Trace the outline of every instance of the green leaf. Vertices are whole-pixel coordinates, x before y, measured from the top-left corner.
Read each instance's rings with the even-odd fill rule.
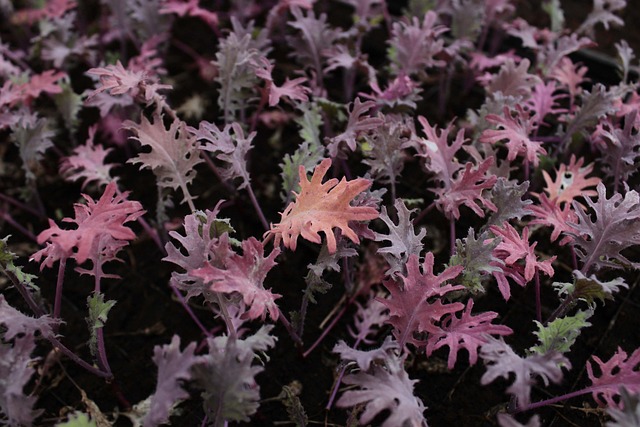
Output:
[[[78,124],[78,114],[83,105],[83,101],[82,96],[74,92],[70,84],[61,82],[57,84],[63,89],[61,93],[53,95],[53,98],[58,110],[63,118],[66,128],[71,132],[75,132]]]
[[[459,282],[473,294],[483,293],[485,290],[484,283],[491,275],[494,271],[501,271],[498,265],[502,262],[493,255],[494,250],[500,242],[500,239],[494,239],[488,243],[484,243],[488,238],[487,232],[482,233],[476,238],[474,229],[470,227],[466,238],[456,240],[456,253],[450,258],[449,266],[453,266],[460,265],[464,266]]]
[[[610,281],[605,282],[600,280],[594,275],[587,277],[578,271],[574,271],[575,280],[574,283],[564,283],[555,282],[552,284],[559,296],[570,296],[575,300],[584,300],[590,307],[594,306],[596,298],[604,304],[606,300],[614,300],[613,294],[619,292],[620,288],[629,288],[622,278],[616,278]]]
[[[321,141],[320,128],[323,122],[319,106],[314,103],[307,103],[300,106],[303,115],[295,121],[300,127],[299,134],[303,141],[293,154],[286,154],[283,159],[283,163],[280,164],[282,181],[283,181],[281,196],[286,205],[291,201],[292,195],[292,191],[299,191],[299,166],[304,166],[306,170],[312,170],[324,157],[324,147]]]
[[[549,15],[551,22],[551,30],[555,33],[560,33],[564,28],[565,19],[564,16],[564,12],[562,8],[559,0],[550,0],[542,3],[542,9]]]
[[[89,315],[86,319],[90,333],[89,345],[91,353],[95,358],[97,352],[97,331],[104,326],[107,320],[108,314],[112,307],[116,304],[115,300],[104,301],[104,295],[101,293],[95,293],[87,298],[87,303],[89,311]]]
[[[92,420],[84,413],[76,411],[75,413],[70,416],[68,421],[61,423],[56,424],[56,427],[97,427],[96,423]]]
[[[533,332],[538,336],[539,344],[530,348],[530,352],[544,355],[555,351],[563,354],[569,352],[571,347],[580,334],[580,330],[591,325],[587,320],[594,312],[590,311],[579,311],[573,316],[568,316],[556,319],[545,326],[539,322],[535,321],[539,331]]]
[[[6,274],[14,276],[16,280],[29,289],[33,293],[35,294],[37,300],[40,299],[39,295],[40,289],[32,282],[38,277],[31,274],[25,273],[21,267],[14,264],[13,260],[17,258],[17,255],[10,251],[8,247],[8,238],[11,236],[6,236],[0,240],[0,271]]]

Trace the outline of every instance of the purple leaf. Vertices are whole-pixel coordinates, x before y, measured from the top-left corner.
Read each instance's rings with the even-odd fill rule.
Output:
[[[226,124],[221,131],[215,124],[204,121],[200,121],[198,130],[191,128],[189,129],[196,139],[205,142],[199,149],[213,153],[217,159],[225,165],[220,170],[221,177],[226,180],[240,179],[239,189],[247,188],[250,184],[250,176],[247,167],[247,158],[249,151],[253,148],[252,142],[257,132],[250,133],[246,138],[239,123]]]
[[[389,230],[389,234],[375,233],[374,241],[389,241],[391,246],[383,247],[378,249],[378,253],[382,254],[390,267],[385,273],[387,275],[393,275],[403,273],[407,262],[411,255],[420,256],[423,248],[422,241],[426,234],[426,229],[421,229],[416,235],[414,226],[409,216],[416,210],[409,210],[401,199],[396,199],[394,205],[398,221],[397,226],[393,221],[388,214],[386,206],[382,206],[382,211],[379,218],[386,224]]]
[[[482,195],[483,191],[492,187],[498,178],[494,175],[487,176],[487,171],[493,163],[493,158],[489,157],[474,169],[472,162],[467,162],[464,170],[460,171],[456,178],[452,179],[450,188],[439,188],[435,190],[437,197],[436,204],[445,214],[449,218],[453,217],[457,220],[460,216],[459,208],[462,204],[468,207],[481,218],[485,216],[484,212],[478,202],[488,209],[495,212],[497,208],[492,201],[486,198]]]
[[[31,426],[34,420],[42,411],[34,411],[33,407],[38,397],[24,394],[24,387],[29,383],[32,376],[37,370],[33,363],[37,360],[30,357],[36,346],[33,335],[28,334],[15,339],[13,345],[4,344],[0,339],[0,386],[0,412],[6,416],[7,425],[12,427],[25,426]]]
[[[595,214],[595,219],[580,205],[574,201],[573,208],[579,218],[576,224],[570,224],[573,229],[567,233],[575,237],[574,246],[579,257],[583,262],[582,272],[589,273],[592,268],[596,270],[606,267],[617,269],[632,266],[637,268],[640,264],[629,260],[621,252],[625,249],[640,243],[640,195],[634,190],[630,190],[623,196],[617,193],[607,200],[605,184],[599,183],[597,187],[597,201],[590,197],[586,197],[586,202]]]
[[[423,404],[413,393],[413,388],[417,380],[411,380],[404,369],[403,364],[404,360],[393,356],[387,356],[384,366],[373,365],[370,371],[348,375],[343,379],[343,383],[358,386],[360,390],[347,390],[337,402],[337,406],[344,407],[350,407],[366,403],[365,409],[359,420],[362,425],[370,423],[376,415],[385,410],[391,411],[381,427],[395,427],[404,425],[419,426],[427,425],[423,413],[425,408]]]
[[[460,349],[465,348],[469,354],[469,364],[474,365],[477,361],[478,356],[477,352],[479,347],[487,343],[487,339],[491,334],[496,335],[509,335],[513,333],[512,329],[503,325],[495,325],[490,323],[499,315],[491,311],[483,312],[476,316],[472,316],[471,313],[473,306],[473,299],[469,299],[466,306],[459,319],[454,313],[446,315],[441,321],[441,325],[436,327],[429,335],[426,351],[427,356],[431,356],[432,352],[443,346],[447,346],[450,348],[447,367],[450,371],[454,366],[457,360],[457,356]]]
[[[433,331],[435,322],[439,321],[444,315],[456,312],[464,308],[463,304],[458,302],[448,303],[441,297],[452,291],[463,289],[461,285],[444,284],[445,282],[458,276],[462,270],[463,266],[454,266],[446,268],[442,273],[437,276],[433,274],[434,255],[428,251],[421,269],[420,268],[418,255],[410,255],[406,266],[408,275],[401,277],[403,285],[394,280],[388,280],[383,283],[390,293],[388,298],[379,300],[389,308],[389,322],[394,328],[393,333],[401,347],[405,347],[409,342],[417,346],[421,346],[425,343],[413,335],[417,332]]]
[[[597,364],[601,373],[599,377],[595,376],[592,363],[588,362],[586,366],[588,376],[592,383],[590,387],[594,400],[600,405],[621,409],[621,404],[617,402],[614,398],[620,395],[620,389],[623,387],[632,393],[636,393],[640,392],[640,371],[637,370],[640,363],[640,349],[636,349],[628,358],[628,354],[619,347],[612,358],[605,362],[596,356],[592,356],[593,361]]]
[[[488,343],[483,345],[480,350],[480,355],[487,365],[487,370],[481,379],[481,385],[487,385],[500,376],[508,380],[513,372],[515,379],[506,391],[517,398],[517,404],[519,408],[526,407],[530,402],[531,387],[535,384],[535,377],[541,377],[546,386],[550,382],[559,383],[563,377],[561,366],[570,367],[569,360],[561,354],[556,352],[550,352],[544,355],[534,355],[523,358],[516,354],[512,348],[501,339],[488,338]]]
[[[378,117],[372,117],[366,113],[377,105],[372,101],[361,102],[359,98],[356,98],[349,113],[348,123],[346,129],[340,134],[330,139],[327,147],[330,155],[334,158],[338,155],[338,151],[342,143],[346,144],[351,151],[356,151],[357,137],[364,132],[376,129],[384,123],[383,119]]]
[[[195,341],[191,343],[180,353],[180,337],[174,334],[170,344],[162,346],[155,346],[153,360],[158,367],[158,379],[156,389],[150,400],[150,408],[143,420],[143,425],[155,427],[168,422],[172,407],[180,400],[187,398],[190,394],[181,388],[181,381],[191,379],[191,367],[195,364],[204,361],[204,357],[194,356],[196,345]]]
[[[55,336],[52,327],[60,322],[46,315],[38,318],[33,318],[22,313],[11,306],[6,300],[4,295],[0,295],[0,324],[4,325],[6,329],[3,336],[4,341],[12,340],[19,335],[30,335],[34,336],[38,330],[44,337]]]
[[[341,360],[346,361],[355,361],[360,370],[366,371],[370,369],[372,363],[377,360],[383,361],[389,358],[389,352],[399,348],[398,343],[393,340],[390,336],[387,336],[382,344],[377,348],[370,350],[363,350],[355,349],[349,346],[341,339],[334,347],[332,351],[340,355]]]
[[[437,15],[434,11],[427,11],[421,23],[416,16],[410,21],[404,21],[394,22],[392,28],[392,35],[389,41],[388,55],[391,61],[391,70],[394,75],[410,75],[420,72],[427,68],[444,66],[446,62],[435,58],[444,48],[444,40],[439,37],[449,29],[443,25],[436,25]]]
[[[167,130],[160,115],[154,114],[151,123],[145,116],[141,116],[141,124],[127,121],[122,126],[135,134],[131,138],[139,141],[141,145],[150,147],[152,151],[139,153],[137,157],[128,160],[129,163],[141,164],[141,169],[150,168],[157,177],[157,185],[161,188],[170,188],[174,190],[180,188],[183,194],[183,202],[192,203],[192,198],[187,187],[194,180],[196,173],[195,166],[204,161],[199,155],[196,139],[190,135],[186,128],[186,124],[176,118]]]

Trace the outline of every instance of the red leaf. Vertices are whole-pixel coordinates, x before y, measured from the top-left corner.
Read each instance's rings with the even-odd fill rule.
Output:
[[[446,314],[454,313],[464,308],[463,304],[458,302],[447,304],[440,297],[452,291],[465,288],[461,285],[443,284],[448,280],[455,278],[463,269],[462,265],[449,267],[438,276],[433,275],[434,255],[430,252],[426,255],[420,272],[418,256],[412,254],[407,263],[407,276],[402,278],[403,286],[392,280],[385,281],[384,286],[390,291],[390,298],[378,299],[390,309],[389,323],[394,326],[394,335],[402,348],[409,342],[419,347],[425,343],[414,338],[414,332],[437,331],[433,324]]]
[[[457,354],[461,348],[465,348],[469,354],[469,361],[470,365],[474,365],[477,361],[479,347],[487,343],[487,336],[491,334],[498,335],[509,335],[513,333],[512,329],[503,325],[494,325],[490,323],[498,314],[491,311],[482,313],[476,316],[472,316],[471,313],[474,303],[472,299],[469,299],[465,309],[462,313],[460,318],[456,317],[455,314],[448,314],[441,322],[441,326],[437,326],[437,331],[432,332],[429,336],[426,351],[428,357],[432,352],[443,346],[447,346],[450,348],[447,368],[452,370],[457,360]]]
[[[523,228],[522,238],[510,223],[505,223],[503,229],[496,226],[490,226],[490,230],[497,236],[503,238],[494,251],[495,255],[502,260],[509,266],[513,266],[518,260],[524,260],[525,264],[524,269],[524,277],[527,282],[533,279],[536,270],[542,271],[552,278],[554,272],[551,263],[556,258],[555,256],[544,261],[538,261],[534,251],[537,242],[532,245],[529,244],[529,231],[528,227]]]
[[[209,264],[205,266],[191,271],[191,276],[202,278],[205,282],[210,283],[210,289],[215,292],[231,293],[238,292],[243,296],[244,303],[250,308],[246,315],[250,319],[261,317],[263,321],[267,312],[274,321],[278,319],[279,311],[274,301],[281,296],[265,289],[263,284],[267,274],[276,263],[275,259],[281,250],[276,247],[268,256],[264,258],[264,244],[252,237],[242,242],[243,256],[233,253],[221,261],[223,265],[219,267]]]

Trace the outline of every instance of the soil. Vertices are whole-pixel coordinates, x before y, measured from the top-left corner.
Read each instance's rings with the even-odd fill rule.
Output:
[[[198,329],[173,296],[167,285],[172,268],[161,260],[163,255],[148,238],[135,240],[122,256],[124,263],[108,267],[122,278],[109,281],[104,289],[107,297],[118,302],[110,313],[104,334],[116,382],[108,384],[67,361],[49,366],[41,383],[33,385],[39,397],[36,406],[45,410],[37,425],[52,426],[68,411],[88,409],[81,390],[105,413],[121,410],[146,398],[154,391],[157,369],[151,359],[154,346],[167,344],[176,333],[183,344],[204,339]],[[318,348],[305,359],[279,323],[274,334],[280,338],[258,380],[264,401],[248,426],[286,425],[289,419],[285,407],[277,397],[284,386],[298,380],[302,384],[301,402],[313,425],[346,426],[348,412],[338,409],[324,410],[339,361],[330,350],[338,339],[348,339],[347,329],[354,311],[352,306]],[[430,426],[495,426],[495,413],[504,410],[508,402],[507,381],[499,380],[487,386],[479,385],[485,367],[458,363],[452,371],[446,369],[447,351],[438,351],[428,359],[420,354],[410,361],[410,377],[419,380],[416,391],[427,407],[425,414]],[[581,335],[571,356],[572,366],[561,386],[535,387],[531,399],[536,401],[582,388],[586,383],[585,363],[594,353],[607,360],[620,347],[630,351],[640,346],[640,331],[637,327],[637,315],[640,304],[639,278],[628,275],[630,289],[598,309],[591,320],[592,326]],[[501,320],[516,332],[507,341],[519,349],[526,349],[536,341],[532,329],[534,289],[513,287],[512,301],[507,305],[493,286],[476,304],[477,309],[489,308],[500,312]],[[76,275],[69,264],[61,316],[67,321],[60,329],[66,345],[89,361],[90,357],[85,344],[88,336],[85,320],[86,299],[93,287],[90,279]],[[244,193],[231,194],[204,170],[194,184],[194,194],[202,194],[198,206],[213,206],[218,199],[229,199],[224,216],[243,219],[232,223],[241,236],[260,236],[263,231]],[[269,145],[270,129],[258,129],[261,137],[252,153],[254,182],[259,199],[269,201],[265,207],[267,218],[278,218],[279,200],[273,194],[277,177],[272,169],[292,147]],[[268,277],[275,293],[282,294],[283,313],[298,309],[307,264],[314,258],[314,250],[303,245],[300,251],[286,253]],[[536,410],[545,426],[602,426],[606,418],[603,410],[595,407],[592,399],[584,397]],[[69,217],[80,188],[45,177],[39,189],[46,211]],[[640,33],[635,28],[640,19],[640,9],[631,6],[626,8],[624,29],[599,32],[598,52],[612,56],[614,40],[624,37],[636,52],[640,52]],[[333,308],[340,305],[344,291],[337,276],[333,289],[319,298],[319,304],[310,306],[304,340],[307,347],[320,335],[317,327]],[[120,171],[123,187],[132,189],[132,198],[141,201],[146,208],[155,205],[155,195],[147,191],[154,187],[153,176],[126,165]],[[182,404],[171,424],[177,426],[200,426],[205,415],[197,397]],[[425,197],[417,190],[426,186],[421,174],[411,175],[418,165],[410,164],[405,174],[408,184],[399,190],[404,197]],[[174,29],[178,39],[214,46],[212,39],[197,36],[198,31],[207,31],[190,20],[188,25]],[[576,27],[586,13],[583,0],[562,1],[569,27]],[[184,92],[172,94],[171,105],[178,105],[198,88],[197,78],[185,73],[180,78]],[[56,269],[44,269],[39,284],[46,300],[53,301]],[[614,72],[608,63],[597,63],[595,58],[583,57],[582,61],[595,71],[592,78],[610,79]],[[557,308],[558,300],[547,282],[543,290],[543,317]],[[546,18],[527,1],[518,1],[518,12],[535,23]],[[36,246],[20,239],[15,231],[9,231],[17,237],[12,248],[25,257],[38,250]],[[205,327],[213,328],[220,323],[194,301],[192,307]],[[429,230],[431,249],[438,249],[438,229],[446,230],[447,223],[423,223]],[[15,291],[4,289],[3,293],[16,307],[28,312]],[[30,216],[17,217],[17,221],[41,230],[46,224]],[[178,50],[170,50],[169,70],[186,60]],[[456,105],[454,100],[449,107],[453,112],[464,111],[469,105]],[[126,418],[120,417],[115,426],[131,426]],[[50,176],[56,176],[57,164],[48,164]],[[468,225],[461,222],[457,229],[460,236]],[[555,255],[540,245],[539,249],[547,256]],[[293,126],[284,130],[284,135],[296,132]],[[0,185],[1,192],[9,189],[12,183]],[[37,268],[32,262],[27,268],[35,273]],[[39,356],[56,358],[53,354],[44,352]],[[568,254],[560,253],[558,258],[568,259]],[[421,106],[435,101],[427,98]],[[523,414],[521,422],[532,414]],[[567,279],[571,271],[563,271]]]

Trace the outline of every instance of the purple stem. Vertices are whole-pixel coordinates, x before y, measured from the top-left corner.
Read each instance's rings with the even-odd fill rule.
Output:
[[[15,221],[10,214],[6,211],[2,211],[2,216],[3,220],[4,220],[23,234],[35,242],[37,241],[37,237],[32,233],[24,227]]]
[[[303,343],[300,337],[294,330],[291,324],[279,308],[278,307],[279,314],[278,318],[289,334],[292,339],[298,347],[302,347]]]
[[[181,293],[171,282],[170,287],[176,296],[179,302],[199,328],[205,335],[207,337],[212,337],[211,333],[207,329],[199,320],[191,308],[189,307]]]
[[[60,319],[62,292],[65,272],[67,257],[60,258],[59,265],[56,287],[56,291],[54,299],[54,304],[53,317],[56,319]]]
[[[0,199],[12,204],[22,210],[28,212],[41,219],[46,219],[45,215],[25,204],[9,196],[5,195],[0,192]]]
[[[415,225],[421,221],[423,217],[427,215],[435,206],[435,205],[434,201],[432,203],[420,212],[412,221],[413,225]]]
[[[569,393],[559,396],[530,404],[524,407],[516,409],[513,413],[518,413],[542,407],[575,397],[595,391],[600,388],[606,389],[606,387],[587,387],[587,388]]]
[[[251,186],[247,181],[247,190],[249,194],[250,199],[259,218],[266,232],[270,229],[269,224],[260,206]]]
[[[452,257],[455,253],[456,248],[455,243],[456,238],[455,223],[455,218],[451,216],[450,221],[450,254]]]
[[[542,322],[542,318],[541,295],[541,286],[540,282],[539,271],[536,269],[534,277],[535,277],[535,287],[536,309],[536,313],[537,321],[541,323]]]
[[[346,371],[346,365],[342,367],[340,372],[336,380],[335,385],[332,390],[329,400],[325,408],[326,410],[330,410],[332,406],[341,383],[343,378]],[[354,344],[354,349],[357,349],[361,341],[361,338],[358,338]]]
[[[345,313],[352,302],[352,299],[349,299],[348,301],[342,308],[338,313],[324,329],[321,334],[311,346],[307,350],[303,352],[302,357],[304,358],[308,357],[311,352],[317,347],[338,322]]]
[[[109,380],[113,378],[112,374],[101,370],[86,362],[69,349],[56,338],[54,334],[44,336],[51,344],[74,362],[86,370],[95,375]],[[2,271],[10,280],[34,313],[39,317],[44,316],[45,312],[41,309],[33,299],[31,295],[24,285],[11,273],[0,267]]]

